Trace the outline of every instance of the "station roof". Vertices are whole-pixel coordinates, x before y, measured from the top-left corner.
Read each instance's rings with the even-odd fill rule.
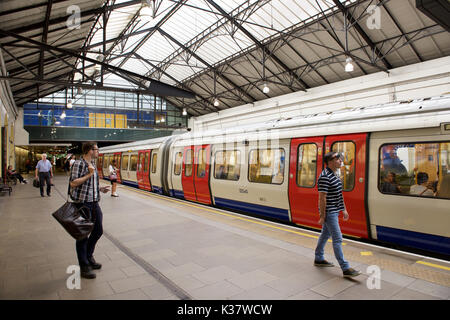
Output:
[[[414,0],[301,0],[134,0],[7,0],[0,3],[0,44],[16,104],[21,105],[65,88],[82,86],[159,94],[179,108],[185,107],[190,115],[202,115],[260,100],[364,75],[450,55],[449,19],[441,19],[418,7]],[[350,58],[354,70],[346,73],[345,66]]]

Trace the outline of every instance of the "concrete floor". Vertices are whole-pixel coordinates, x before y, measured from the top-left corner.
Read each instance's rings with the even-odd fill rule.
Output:
[[[77,264],[74,241],[50,214],[64,203],[68,177],[60,175],[54,178],[55,185],[51,197],[41,197],[38,190],[31,183],[14,185],[12,195],[0,194],[0,299],[102,299],[139,300],[188,299],[293,300],[314,299],[389,299],[450,299],[450,263],[397,252],[344,239],[344,254],[353,267],[361,270],[363,274],[353,279],[343,279],[340,268],[318,268],[313,266],[314,250],[318,233],[255,219],[191,203],[163,197],[139,190],[121,186],[118,187],[119,198],[110,197],[109,193],[102,197],[101,205],[104,216],[104,234],[98,243],[94,258],[104,265],[94,280],[81,279],[81,289],[69,289],[67,283],[75,284],[66,269]],[[368,266],[376,265],[381,272],[378,289],[369,289],[370,284],[378,285]],[[330,242],[326,248],[326,257],[337,265]]]

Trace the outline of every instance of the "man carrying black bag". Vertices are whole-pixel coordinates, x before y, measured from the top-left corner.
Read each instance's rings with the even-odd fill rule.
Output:
[[[90,210],[90,214],[94,223],[94,227],[90,235],[86,238],[76,241],[76,250],[82,278],[92,279],[96,277],[92,269],[100,269],[102,265],[95,261],[93,255],[97,241],[99,240],[103,232],[102,222],[103,216],[99,203],[100,199],[100,192],[107,193],[110,187],[99,187],[99,177],[96,170],[95,164],[95,160],[98,156],[99,150],[96,142],[85,142],[82,146],[82,151],[83,155],[81,159],[74,162],[71,172],[70,181],[70,197],[75,204],[80,207],[84,206]]]

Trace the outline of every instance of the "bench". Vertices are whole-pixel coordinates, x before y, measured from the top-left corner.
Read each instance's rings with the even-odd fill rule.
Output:
[[[9,196],[10,196],[12,191],[12,187],[6,184],[0,184],[0,192],[9,192]]]
[[[8,185],[16,185],[18,180],[19,179],[14,176],[7,173],[6,174],[6,181]]]

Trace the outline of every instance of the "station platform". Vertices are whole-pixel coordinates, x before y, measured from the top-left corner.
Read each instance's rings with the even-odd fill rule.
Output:
[[[75,242],[50,214],[66,201],[68,176],[59,175],[54,178],[54,185],[51,197],[42,197],[32,183],[15,185],[10,197],[7,193],[0,196],[0,299],[65,300],[105,299],[136,300],[321,300],[329,299],[338,300],[358,299],[369,300],[406,300],[419,299],[450,300],[450,262],[384,248],[344,238],[344,255],[353,267],[362,271],[360,276],[350,279],[344,278],[333,254],[331,240],[326,247],[326,258],[337,266],[330,268],[313,267],[314,251],[319,233],[242,215],[118,185],[118,199],[102,193],[101,206],[104,217],[103,223],[104,233],[97,246],[94,256],[103,265],[101,270],[96,270],[97,278],[92,280],[81,279],[81,288],[69,289],[67,284],[71,273],[67,273],[68,266],[77,265]],[[110,185],[107,181],[102,180],[101,185]]]

